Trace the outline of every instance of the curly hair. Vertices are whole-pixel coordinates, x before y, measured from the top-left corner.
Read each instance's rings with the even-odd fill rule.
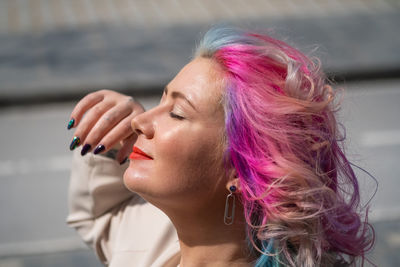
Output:
[[[214,59],[224,70],[225,90],[223,98],[225,113],[226,142],[225,159],[238,173],[242,190],[240,198],[244,208],[249,240],[254,251],[258,252],[258,259],[254,266],[277,266],[281,264],[293,266],[313,266],[320,265],[329,266],[340,260],[354,266],[360,257],[363,265],[366,252],[373,246],[374,240],[373,228],[368,222],[367,212],[363,213],[360,207],[359,185],[350,163],[345,156],[342,144],[344,137],[339,130],[335,115],[338,105],[335,100],[335,93],[320,68],[319,60],[312,60],[299,51],[285,43],[267,35],[257,34],[236,29],[215,27],[209,30],[202,39],[196,52],[196,56]]]

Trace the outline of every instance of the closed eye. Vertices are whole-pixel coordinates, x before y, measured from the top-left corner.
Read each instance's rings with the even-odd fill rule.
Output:
[[[179,120],[183,120],[185,118],[183,117],[178,115],[172,112],[169,112],[170,116],[171,117]]]

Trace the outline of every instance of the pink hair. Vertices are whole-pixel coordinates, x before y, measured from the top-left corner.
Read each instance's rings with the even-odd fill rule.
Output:
[[[225,104],[227,146],[226,155],[230,166],[234,166],[239,176],[242,190],[241,200],[243,204],[249,231],[248,236],[255,249],[261,253],[257,266],[266,266],[266,257],[275,256],[276,261],[293,266],[312,266],[330,263],[347,257],[351,264],[355,264],[355,259],[360,256],[363,262],[365,252],[371,248],[374,242],[373,228],[368,224],[367,215],[361,220],[359,188],[357,179],[339,144],[344,139],[339,132],[335,116],[336,104],[334,103],[335,95],[317,64],[297,50],[282,42],[265,35],[246,33],[230,29],[213,28],[207,33],[199,47],[197,55],[214,59],[224,68],[226,77]],[[266,244],[274,248],[266,250]]]

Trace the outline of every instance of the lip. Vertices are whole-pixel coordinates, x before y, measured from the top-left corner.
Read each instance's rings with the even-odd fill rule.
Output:
[[[152,160],[153,158],[148,155],[143,151],[137,147],[135,146],[133,146],[133,151],[130,155],[129,158],[132,159],[137,159],[148,160]]]

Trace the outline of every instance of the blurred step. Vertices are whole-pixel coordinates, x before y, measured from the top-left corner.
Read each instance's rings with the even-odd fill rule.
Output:
[[[400,9],[400,2],[395,0],[272,0],[268,1],[260,0],[149,0],[145,1],[137,0],[2,0],[0,4],[0,33],[42,32],[67,27],[80,27],[95,24],[128,24],[143,27],[154,27],[179,24],[210,23],[222,20],[242,19],[279,18],[285,17],[298,18],[337,16],[362,13],[367,14],[372,14],[391,11]]]
[[[163,87],[191,57],[196,43],[203,33],[216,22],[223,22],[248,28],[262,30],[269,29],[275,37],[286,40],[307,53],[319,47],[315,55],[322,59],[323,66],[330,76],[351,79],[393,78],[400,77],[400,36],[399,32],[400,18],[400,0],[324,0],[274,1],[249,0],[185,1],[181,0],[117,1],[95,0],[15,0],[0,1],[0,43],[0,106],[20,104],[75,100],[88,92],[98,89],[107,88],[137,95],[157,94]]]

